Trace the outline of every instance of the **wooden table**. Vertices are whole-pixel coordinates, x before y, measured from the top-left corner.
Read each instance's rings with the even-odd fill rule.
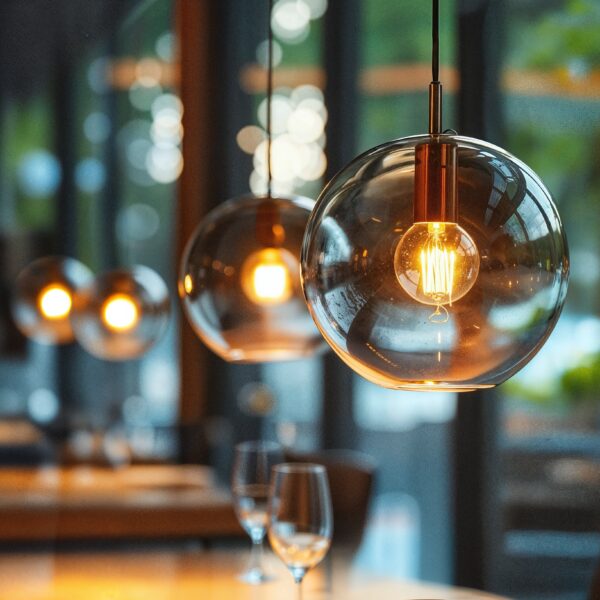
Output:
[[[235,576],[243,570],[248,558],[248,552],[218,550],[206,551],[187,548],[142,551],[88,552],[49,554],[40,553],[8,554],[0,555],[0,597],[12,600],[276,600],[295,599],[292,577],[274,555],[267,554],[267,566],[276,579],[270,583],[254,586],[242,583]],[[325,563],[308,574],[304,583],[304,600],[391,600],[426,599],[463,600],[501,600],[498,596],[464,589],[406,581],[380,578],[358,570],[333,552]]]
[[[93,467],[49,467],[38,469],[0,469],[0,543],[66,540],[123,539],[187,537],[205,538],[244,535],[233,511],[229,491],[216,485],[210,468],[200,466],[155,465],[151,466],[134,466],[117,469]]]

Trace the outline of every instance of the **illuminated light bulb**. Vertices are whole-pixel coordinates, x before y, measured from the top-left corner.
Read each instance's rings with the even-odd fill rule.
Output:
[[[75,259],[58,256],[49,256],[35,260],[19,273],[13,288],[12,311],[15,323],[21,332],[28,337],[40,343],[49,344],[65,344],[73,341],[74,336],[70,320],[76,293],[90,282],[93,276],[87,267]]]
[[[314,201],[298,196],[246,195],[223,203],[208,213],[189,240],[182,257],[178,287],[182,306],[191,326],[202,342],[223,359],[230,362],[253,363],[294,360],[313,355],[327,347],[308,312],[301,289],[299,266],[302,240]]]
[[[434,305],[436,309],[429,319],[434,322],[444,322],[448,320],[448,313],[445,305],[452,306],[453,302],[465,296],[473,286],[478,276],[480,260],[479,253],[475,243],[466,231],[456,223],[444,222],[419,222],[410,227],[402,237],[395,251],[394,267],[397,278],[402,288],[413,298],[423,304]]]
[[[253,291],[258,299],[263,302],[280,302],[289,296],[289,279],[286,268],[282,265],[258,265],[253,272],[252,281]]]
[[[120,361],[138,358],[157,342],[167,327],[170,305],[168,288],[162,278],[155,272],[147,267],[138,265],[127,269],[118,269],[100,274],[86,287],[78,292],[74,297],[71,320],[75,337],[85,350],[97,357],[105,360]]]
[[[256,304],[271,305],[281,304],[288,301],[294,292],[292,274],[298,271],[299,264],[289,251],[279,248],[265,248],[250,255],[242,267],[242,288],[247,297]]]
[[[51,284],[42,289],[39,295],[38,300],[39,310],[45,318],[52,320],[64,319],[68,316],[72,305],[72,300],[70,292],[63,286],[59,284]]]
[[[136,304],[131,297],[124,294],[113,294],[104,302],[102,310],[102,318],[105,324],[111,329],[118,331],[126,331],[131,329],[138,324],[139,317],[139,312]]]

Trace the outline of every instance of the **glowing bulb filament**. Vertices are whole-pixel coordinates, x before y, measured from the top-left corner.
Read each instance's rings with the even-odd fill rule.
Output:
[[[423,293],[437,303],[452,303],[452,294],[454,278],[454,272],[456,256],[454,251],[446,249],[437,239],[433,239],[427,247],[421,250],[421,278]]]
[[[124,294],[114,294],[105,301],[102,311],[102,319],[109,329],[119,332],[130,330],[136,325],[139,319],[139,315],[137,306],[133,300],[128,296]]]
[[[286,267],[283,265],[271,264],[273,265],[258,265],[255,269],[253,275],[253,286],[256,297],[265,302],[278,302],[289,297],[289,278]]]
[[[241,273],[241,282],[243,291],[253,303],[265,305],[276,305],[286,303],[292,296],[294,292],[292,275],[298,268],[298,264],[295,258],[286,250],[282,248],[265,248],[250,255],[244,263]]]
[[[39,309],[45,318],[53,320],[63,319],[69,314],[72,304],[71,296],[68,290],[63,286],[56,284],[52,284],[43,289],[39,296],[38,301]]]
[[[474,285],[479,271],[479,253],[475,243],[468,233],[455,222],[416,222],[401,238],[394,255],[394,269],[401,287],[415,300],[424,304],[435,306],[435,312],[428,318],[432,322],[443,323],[448,321],[449,315],[446,305],[452,306],[454,302],[465,296]]]

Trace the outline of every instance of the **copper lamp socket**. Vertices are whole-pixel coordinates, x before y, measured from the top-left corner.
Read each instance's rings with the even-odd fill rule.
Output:
[[[457,222],[457,148],[455,144],[439,141],[432,139],[432,141],[415,146],[415,186],[414,209],[414,222]]]

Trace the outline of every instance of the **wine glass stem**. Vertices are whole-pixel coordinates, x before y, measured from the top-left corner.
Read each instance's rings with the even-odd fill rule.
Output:
[[[295,585],[297,591],[296,596],[297,600],[302,600],[303,595],[302,592],[302,579],[298,579],[300,580],[296,580]]]
[[[261,573],[263,572],[263,537],[259,538],[261,539],[252,538],[252,545],[250,561],[250,570],[255,571]]]

